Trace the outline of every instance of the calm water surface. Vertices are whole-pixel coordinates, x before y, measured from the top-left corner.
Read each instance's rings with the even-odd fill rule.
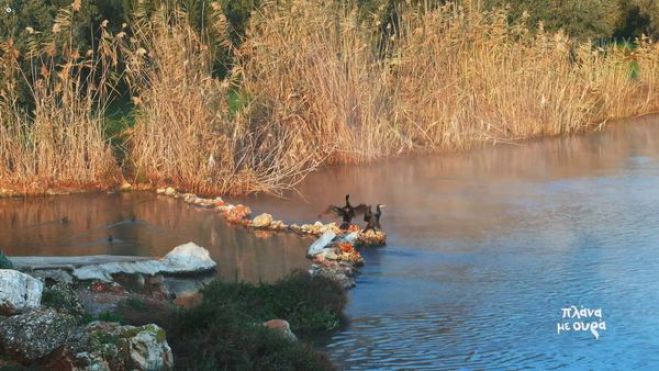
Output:
[[[236,280],[253,282],[277,280],[295,269],[308,269],[310,263],[305,259],[306,245],[310,242],[291,234],[280,234],[268,237],[225,224],[223,218],[210,210],[188,205],[181,201],[144,192],[109,194],[105,193],[22,199],[0,199],[0,248],[8,255],[78,255],[101,254],[153,256],[163,256],[177,245],[191,241],[207,248],[218,265],[218,275],[225,280]]]
[[[365,252],[366,265],[346,309],[352,323],[321,344],[339,366],[346,369],[659,369],[659,129],[659,119],[655,116],[625,126],[613,127],[597,135],[539,141],[516,146],[500,146],[465,154],[397,160],[364,167],[335,169],[311,176],[301,187],[302,196],[284,200],[254,198],[250,203],[267,210],[282,210],[293,219],[306,220],[331,201],[339,203],[348,191],[356,202],[387,203],[382,223],[389,235],[387,247]],[[563,307],[573,305],[602,309],[606,329],[596,341],[590,332],[556,333]]]
[[[461,154],[398,159],[367,166],[329,169],[311,176],[301,185],[299,192],[282,199],[260,196],[246,200],[256,212],[270,211],[290,222],[309,222],[330,202],[340,203],[348,191],[355,202],[387,203],[382,222],[388,236],[388,247],[363,252],[367,261],[356,288],[351,291],[347,312],[351,323],[319,344],[342,369],[659,369],[659,120],[656,116],[587,136],[546,140],[511,146],[501,146]],[[243,230],[225,226],[216,215],[169,199],[136,193],[127,195],[91,195],[28,200],[0,200],[0,247],[15,255],[104,253],[162,255],[177,244],[191,240],[209,248],[219,264],[220,275],[226,279],[273,280],[296,268],[309,266],[303,255],[308,241],[287,234],[265,240]],[[588,332],[557,333],[562,308],[571,305],[602,309],[606,327],[597,340]],[[108,232],[116,236],[112,245],[107,242]],[[64,216],[71,218],[68,224],[57,223]]]

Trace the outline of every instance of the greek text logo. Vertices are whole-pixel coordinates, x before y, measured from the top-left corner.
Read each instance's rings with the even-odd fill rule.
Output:
[[[561,315],[562,321],[557,323],[557,334],[561,334],[562,332],[577,331],[590,331],[595,339],[599,339],[600,331],[606,331],[606,323],[603,318],[602,309],[600,308],[593,309],[582,306],[578,307],[573,305],[561,309],[562,314]]]

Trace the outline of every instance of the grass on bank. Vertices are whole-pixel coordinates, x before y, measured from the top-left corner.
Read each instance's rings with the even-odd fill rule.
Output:
[[[296,138],[293,132],[280,130],[276,122],[254,122],[254,114],[238,92],[237,82],[230,77],[225,81],[212,76],[211,50],[192,29],[182,12],[169,13],[161,10],[148,17],[137,12],[133,25],[134,41],[124,50],[127,60],[127,76],[134,93],[133,99],[136,105],[135,126],[129,137],[129,154],[135,178],[160,185],[168,184],[201,194],[219,193],[226,194],[242,194],[254,191],[268,191],[286,188],[300,180],[314,166],[305,156],[290,156]],[[231,47],[225,18],[216,6],[213,26],[217,35],[224,35],[224,47]]]
[[[33,192],[59,186],[86,187],[115,185],[121,178],[118,163],[128,181],[159,186],[169,185],[199,194],[277,192],[294,186],[307,174],[325,163],[351,163],[407,153],[462,150],[488,143],[508,142],[535,137],[576,133],[600,127],[607,120],[659,111],[659,45],[641,37],[632,45],[607,45],[576,41],[561,33],[529,28],[525,16],[512,22],[507,9],[487,10],[468,1],[418,8],[401,1],[394,4],[396,18],[386,22],[360,14],[357,7],[343,2],[286,1],[264,1],[251,18],[242,43],[236,48],[219,5],[208,9],[213,38],[203,38],[188,24],[186,14],[176,10],[146,12],[137,5],[133,19],[119,34],[104,33],[103,43],[89,55],[66,41],[67,17],[76,10],[68,6],[57,22],[56,44],[35,41],[35,56],[18,55],[9,40],[2,44],[0,100],[0,186]],[[117,76],[125,77],[134,107],[129,128],[115,134],[126,121],[105,118],[109,94]],[[231,49],[232,68],[222,80],[212,73],[212,51],[216,45]],[[23,108],[12,92],[19,80],[31,87],[35,110]],[[34,68],[27,72],[17,69],[19,58],[35,58]],[[109,143],[120,145],[119,161],[113,157]],[[63,52],[55,58],[52,45],[64,45]]]
[[[316,351],[305,341],[292,342],[260,325],[265,321],[273,319],[286,319],[291,325],[292,332],[303,339],[310,335],[335,329],[339,325],[346,299],[344,290],[333,281],[322,277],[312,277],[305,272],[299,272],[274,284],[253,285],[244,283],[226,283],[215,280],[203,290],[203,303],[194,309],[176,311],[166,306],[157,306],[147,303],[125,303],[121,305],[118,313],[125,323],[140,325],[154,322],[166,330],[168,342],[173,350],[177,369],[202,370],[236,369],[283,370],[331,370],[333,366],[325,354]]]
[[[115,81],[112,70],[116,64],[116,49],[118,39],[109,33],[103,25],[101,43],[96,50],[80,50],[72,41],[71,21],[75,10],[73,5],[60,10],[54,23],[52,36],[45,37],[37,30],[27,28],[24,32],[29,34],[27,50],[23,56],[14,44],[12,39],[2,39],[0,43],[0,187],[7,187],[23,193],[38,193],[50,188],[69,188],[79,189],[108,187],[117,182],[120,173],[102,131],[105,108],[109,100],[109,93]],[[23,102],[19,94],[23,86],[28,86],[28,103]]]

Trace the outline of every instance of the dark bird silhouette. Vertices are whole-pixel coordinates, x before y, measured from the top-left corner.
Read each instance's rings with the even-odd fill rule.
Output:
[[[107,238],[107,241],[111,244],[113,243],[114,239],[115,238],[111,235],[113,234],[109,234]]]
[[[334,213],[338,217],[342,218],[342,223],[340,226],[341,229],[345,229],[349,228],[353,218],[357,215],[366,212],[367,208],[366,204],[360,204],[355,207],[351,206],[349,199],[350,195],[348,193],[345,198],[346,202],[345,206],[341,207],[333,205],[328,206],[328,207],[324,212],[319,215],[319,217],[330,213]]]
[[[63,224],[68,224],[70,223],[70,219],[66,216],[60,219],[60,223]]]
[[[382,213],[381,209],[387,205],[381,204],[376,204],[376,213],[373,213],[370,204],[367,208],[364,214],[364,219],[367,223],[366,227],[363,231],[365,234],[368,230],[377,231],[381,230],[380,219]]]

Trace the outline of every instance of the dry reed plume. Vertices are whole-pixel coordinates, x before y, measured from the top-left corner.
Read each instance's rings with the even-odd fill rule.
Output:
[[[203,194],[214,192],[240,194],[257,191],[276,191],[292,186],[315,166],[308,156],[294,154],[294,133],[280,128],[277,122],[260,122],[257,126],[252,119],[253,113],[249,106],[238,112],[230,112],[227,100],[228,93],[232,86],[231,78],[224,81],[212,77],[210,49],[190,27],[181,13],[161,10],[148,17],[139,11],[133,25],[134,36],[126,51],[127,75],[135,93],[134,101],[137,105],[136,124],[130,136],[130,152],[136,179],[158,185],[170,185]],[[226,30],[226,21],[216,7],[213,26],[215,34],[226,47],[230,47]]]
[[[108,33],[104,24],[102,28],[102,41],[97,50],[82,51],[72,44],[70,30],[71,18],[76,9],[70,6],[59,11],[54,25],[52,38],[44,39],[39,32],[28,28],[25,32],[32,34],[26,55],[21,56],[10,37],[0,44],[0,185],[25,193],[42,193],[53,188],[72,188],[77,189],[102,188],[115,183],[120,175],[108,144],[101,133],[104,110],[112,83],[110,79],[117,38]],[[20,106],[17,94],[20,83],[29,86],[29,99],[33,105],[30,111]]]

